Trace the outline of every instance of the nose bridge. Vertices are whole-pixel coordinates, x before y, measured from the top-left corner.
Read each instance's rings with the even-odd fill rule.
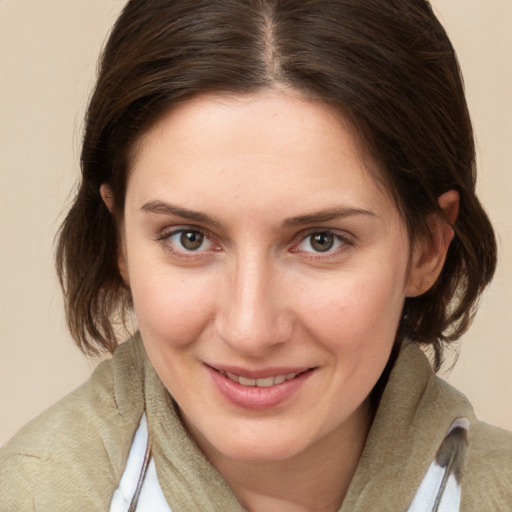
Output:
[[[231,269],[227,285],[225,300],[221,309],[218,313],[218,328],[222,338],[237,351],[256,356],[274,346],[283,343],[291,334],[291,321],[281,294],[281,281],[276,263],[270,256],[263,251],[254,248],[246,251],[238,256]]]

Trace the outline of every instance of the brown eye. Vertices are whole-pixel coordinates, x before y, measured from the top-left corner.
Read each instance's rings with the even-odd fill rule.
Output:
[[[182,231],[180,235],[180,243],[183,248],[189,251],[195,251],[201,248],[204,242],[205,237],[201,232],[197,231]]]
[[[315,233],[309,237],[310,245],[312,249],[318,252],[326,252],[333,248],[335,241],[335,237],[332,233],[328,232],[323,232],[319,233]]]
[[[198,229],[179,227],[174,227],[171,231],[163,232],[159,238],[157,239],[164,250],[172,256],[180,259],[187,258],[194,258],[205,257],[213,251],[217,252],[221,248],[214,244],[207,234]]]
[[[313,232],[303,238],[299,244],[295,247],[294,252],[299,251],[305,253],[313,253],[329,255],[334,255],[339,250],[343,249],[345,245],[350,245],[343,234],[327,230],[321,231]]]

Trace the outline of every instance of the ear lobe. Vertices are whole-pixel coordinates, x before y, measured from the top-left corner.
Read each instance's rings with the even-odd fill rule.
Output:
[[[121,223],[116,221],[118,234],[117,253],[117,263],[119,272],[126,286],[129,287],[129,278],[126,259],[125,243]],[[114,195],[111,188],[108,184],[105,183],[100,186],[100,194],[111,215],[115,217],[115,204]]]
[[[428,291],[434,284],[442,270],[450,244],[454,236],[452,225],[456,222],[459,209],[460,199],[458,192],[451,190],[438,197],[438,203],[441,211],[431,214],[427,220],[431,236],[423,237],[415,243],[412,253],[410,270],[406,291],[406,297],[416,297]]]

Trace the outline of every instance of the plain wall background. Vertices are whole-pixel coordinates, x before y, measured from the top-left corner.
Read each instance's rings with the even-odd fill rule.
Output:
[[[61,295],[53,269],[53,240],[79,172],[78,161],[83,113],[94,79],[97,57],[108,31],[125,2],[121,0],[0,0],[0,412],[0,445],[25,423],[85,380],[97,362],[85,359],[75,347],[65,327]],[[472,328],[462,341],[461,353],[455,369],[446,377],[470,398],[479,416],[489,422],[512,429],[512,200],[512,31],[512,0],[432,0],[433,5],[446,28],[458,53],[466,83],[468,100],[474,123],[478,146],[479,192],[498,233],[500,241],[500,265],[494,282],[484,295],[479,313]]]

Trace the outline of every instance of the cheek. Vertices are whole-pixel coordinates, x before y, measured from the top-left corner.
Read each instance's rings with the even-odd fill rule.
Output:
[[[175,345],[185,345],[195,340],[212,316],[214,308],[214,293],[215,287],[212,279],[205,275],[195,275],[189,271],[184,271],[165,265],[159,266],[153,262],[152,265],[139,265],[130,268],[130,283],[133,299],[135,312],[140,330],[149,341],[153,339],[166,342]]]
[[[402,310],[405,296],[402,289],[396,284],[402,280],[401,274],[393,272],[386,273],[364,272],[353,271],[337,279],[333,279],[320,286],[313,286],[304,291],[303,296],[307,298],[302,307],[303,318],[307,318],[308,329],[315,333],[316,337],[331,345],[332,350],[342,350],[358,354],[366,346],[371,350],[392,345]]]
[[[186,279],[174,268],[159,269],[153,264],[152,270],[145,271],[145,266],[131,268],[130,280],[135,312],[146,350],[154,368],[167,389],[177,398],[185,396],[201,396],[200,382],[187,377],[194,374],[196,362],[193,356],[193,348],[195,344],[208,329],[212,317],[214,294],[207,291],[215,289],[206,276],[194,277],[189,275]]]
[[[355,409],[364,401],[375,385],[388,360],[394,341],[403,306],[404,296],[392,276],[359,273],[355,279],[340,280],[337,286],[330,288],[329,293],[314,293],[310,295],[307,330],[330,355],[329,360],[333,362],[331,388],[324,391],[335,405],[334,409],[339,410],[342,416]]]

